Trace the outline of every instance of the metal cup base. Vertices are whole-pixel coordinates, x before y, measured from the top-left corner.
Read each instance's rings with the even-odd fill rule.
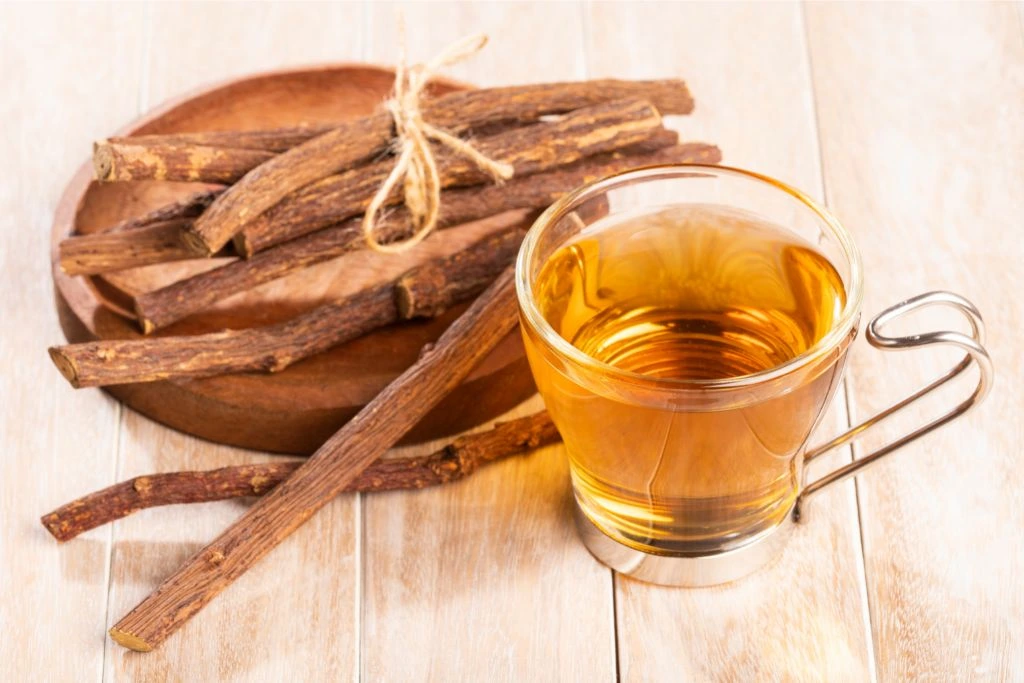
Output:
[[[741,546],[707,554],[681,555],[657,555],[643,552],[627,546],[609,537],[588,519],[578,505],[574,502],[574,517],[579,534],[585,546],[596,559],[619,573],[641,581],[660,585],[686,587],[701,587],[722,584],[742,578],[765,566],[780,555],[794,524],[793,515],[788,513],[781,523],[753,537]]]

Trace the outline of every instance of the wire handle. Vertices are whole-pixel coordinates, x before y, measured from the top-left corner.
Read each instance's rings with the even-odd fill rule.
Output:
[[[947,373],[918,391],[824,444],[810,449],[805,453],[804,468],[805,479],[807,464],[823,454],[852,441],[882,421],[895,414],[957,377],[972,365],[977,365],[979,372],[978,385],[970,396],[944,415],[876,450],[805,485],[798,497],[794,509],[794,516],[797,521],[806,516],[803,509],[808,498],[829,485],[843,480],[877,463],[890,453],[957,418],[982,401],[990,391],[994,374],[992,362],[984,345],[984,325],[980,312],[970,301],[954,293],[943,291],[932,291],[910,298],[887,309],[873,319],[867,327],[867,339],[872,346],[885,350],[909,350],[927,346],[950,345],[963,349],[966,353],[962,360]],[[896,337],[885,335],[881,330],[889,323],[919,309],[943,305],[956,309],[966,317],[971,327],[970,336],[955,331],[937,331]]]

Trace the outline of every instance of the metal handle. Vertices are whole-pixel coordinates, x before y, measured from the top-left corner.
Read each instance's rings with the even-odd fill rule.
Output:
[[[944,415],[855,461],[835,470],[805,486],[798,497],[794,510],[794,516],[799,522],[803,505],[810,496],[833,483],[841,481],[875,464],[888,454],[955,419],[983,400],[991,388],[994,367],[984,346],[984,328],[981,314],[971,302],[956,294],[942,291],[935,291],[922,294],[904,301],[884,311],[872,320],[867,329],[867,340],[878,349],[907,350],[928,346],[949,345],[959,347],[967,352],[961,361],[946,374],[915,393],[824,444],[806,451],[804,466],[821,455],[853,440],[880,422],[900,411],[960,375],[974,363],[979,368],[979,381],[974,391],[968,398]],[[914,311],[931,306],[947,306],[955,308],[969,320],[971,336],[951,331],[938,331],[899,337],[887,336],[880,331],[887,324]]]

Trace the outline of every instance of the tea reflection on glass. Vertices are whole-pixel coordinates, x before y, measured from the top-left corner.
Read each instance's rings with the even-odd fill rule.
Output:
[[[841,313],[846,298],[841,277],[826,259],[797,236],[740,210],[688,204],[618,221],[607,220],[559,249],[547,260],[534,284],[534,295],[545,320],[565,339],[593,359],[638,376],[680,381],[729,379],[765,371],[791,360],[820,342]],[[533,334],[526,334],[528,352],[540,392],[566,442],[578,502],[597,526],[620,541],[643,550],[679,551],[751,534],[776,524],[791,507],[799,486],[799,465],[796,458],[837,384],[837,355],[828,356],[782,399],[767,403],[748,395],[699,411],[665,405],[657,394],[625,402],[607,391],[569,379],[546,360]]]
[[[578,190],[547,210],[528,235],[517,261],[517,287],[526,352],[539,390],[565,444],[583,537],[598,557],[639,577],[666,583],[712,583],[738,577],[768,557],[762,550],[735,569],[721,561],[725,555],[755,544],[791,519],[799,497],[855,472],[857,463],[806,486],[804,480],[804,459],[850,441],[862,431],[976,363],[981,370],[978,390],[948,415],[865,457],[870,462],[960,414],[983,397],[992,374],[981,340],[981,317],[970,303],[951,293],[931,293],[903,303],[877,317],[869,328],[869,341],[883,348],[912,348],[926,344],[953,344],[969,353],[946,377],[818,449],[808,451],[808,441],[840,383],[849,346],[857,334],[863,288],[859,255],[850,237],[838,222],[801,193],[763,176],[721,167],[680,166],[645,169],[622,174]],[[937,304],[955,307],[971,322],[973,337],[949,331],[891,339],[875,328],[913,309]],[[644,556],[678,558],[719,556],[709,572],[638,571]],[[607,540],[641,554],[629,560],[607,545]]]

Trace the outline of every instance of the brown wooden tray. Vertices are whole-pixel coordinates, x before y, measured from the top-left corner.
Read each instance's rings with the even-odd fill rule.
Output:
[[[240,374],[189,381],[169,381],[109,387],[107,391],[134,409],[168,426],[216,442],[274,452],[310,453],[416,359],[423,345],[437,338],[462,307],[432,321],[395,325],[300,362],[277,374]],[[258,74],[206,88],[155,109],[120,131],[120,135],[257,128],[335,121],[368,113],[389,93],[394,71],[375,66],[346,64]],[[86,163],[70,181],[57,208],[52,231],[51,258],[57,308],[64,334],[71,343],[102,338],[131,338],[141,336],[133,320],[128,320],[129,297],[210,267],[217,261],[197,261],[146,267],[98,277],[68,277],[57,267],[57,243],[70,234],[96,232],[114,223],[195,191],[197,184],[147,182],[100,184],[92,181],[92,163]],[[390,277],[426,259],[452,251],[496,227],[497,221],[485,221],[449,230],[444,245],[426,243],[412,253],[398,256],[355,254],[305,270],[221,302],[216,307],[162,330],[159,334],[191,334],[274,323],[327,300]],[[530,396],[535,391],[517,330],[503,341],[475,372],[408,435],[407,443],[456,434],[498,415]],[[468,86],[439,79],[434,91],[444,92]]]

